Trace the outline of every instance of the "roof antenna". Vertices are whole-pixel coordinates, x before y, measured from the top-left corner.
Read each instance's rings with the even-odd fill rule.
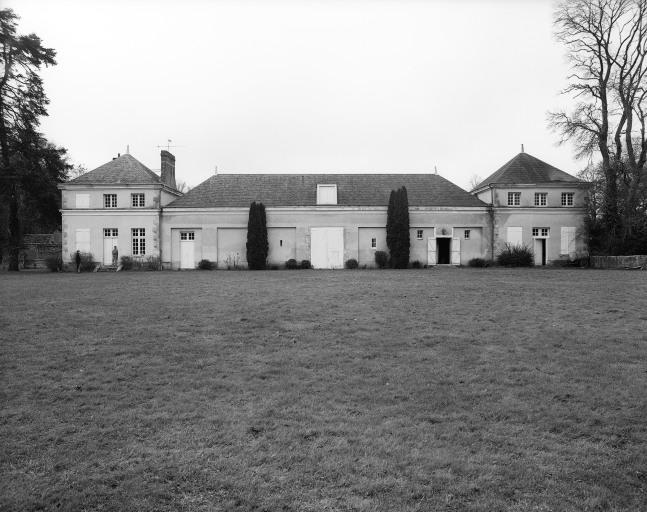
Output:
[[[126,154],[130,154],[129,149],[129,145],[127,145]]]
[[[170,152],[170,148],[173,148],[182,147],[182,146],[175,145],[171,145],[172,139],[168,138],[170,139],[167,139],[167,144],[165,145],[158,145],[157,148],[160,148],[165,149]]]
[[[522,153],[526,152],[524,150],[524,145],[522,142],[521,147],[521,153]]]
[[[217,177],[218,173],[218,168],[217,164],[214,168],[214,173]]]
[[[437,167],[435,164],[434,169],[434,174],[436,175],[438,174]]]

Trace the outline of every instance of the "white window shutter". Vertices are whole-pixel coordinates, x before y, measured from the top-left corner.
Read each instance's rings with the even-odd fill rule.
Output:
[[[568,255],[571,257],[575,257],[575,235],[576,227],[561,227],[561,247],[560,254],[564,255]]]
[[[507,243],[513,246],[519,245],[523,245],[522,231],[522,227],[507,227]]]
[[[78,250],[84,253],[90,253],[90,229],[77,229],[75,233],[75,240],[76,244],[75,245],[76,249],[74,250]]]
[[[437,254],[436,237],[428,237],[428,265],[437,265]]]
[[[460,260],[460,238],[453,238],[452,240],[451,253],[451,261],[452,265],[460,265],[461,261]]]
[[[76,199],[75,203],[75,207],[78,208],[89,208],[89,202],[90,197],[89,194],[87,194],[77,193],[75,199]]]

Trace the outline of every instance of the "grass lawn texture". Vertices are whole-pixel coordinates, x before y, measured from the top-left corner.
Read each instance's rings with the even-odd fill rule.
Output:
[[[0,274],[0,430],[0,510],[408,511],[453,510],[495,511],[647,510],[647,272],[564,269],[439,269],[390,271],[136,272],[77,274]]]

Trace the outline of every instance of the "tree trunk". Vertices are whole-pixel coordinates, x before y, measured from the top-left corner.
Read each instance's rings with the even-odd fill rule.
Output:
[[[10,186],[9,195],[9,209],[8,230],[9,252],[9,271],[19,271],[19,257],[21,242],[21,238],[20,221],[18,211],[18,190],[16,184],[12,183]]]

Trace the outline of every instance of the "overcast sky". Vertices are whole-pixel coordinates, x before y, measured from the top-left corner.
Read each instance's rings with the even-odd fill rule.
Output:
[[[51,103],[41,129],[52,142],[67,148],[72,162],[93,169],[130,147],[130,153],[152,169],[159,170],[159,147],[171,138],[177,177],[194,187],[218,169],[224,172],[432,172],[436,165],[440,174],[466,189],[474,173],[484,178],[519,152],[522,142],[527,152],[574,175],[586,163],[574,160],[571,146],[556,146],[559,137],[547,127],[546,112],[568,104],[568,99],[559,95],[568,73],[564,49],[554,41],[552,22],[553,2],[546,0],[262,0],[180,1],[4,0],[20,17],[18,33],[36,32],[48,47],[56,48],[58,65],[42,73]]]

